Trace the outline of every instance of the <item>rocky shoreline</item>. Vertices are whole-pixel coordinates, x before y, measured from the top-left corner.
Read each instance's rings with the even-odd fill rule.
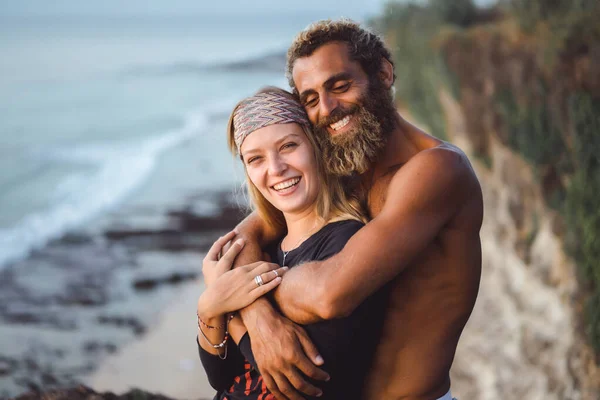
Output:
[[[98,233],[89,228],[70,233],[35,252],[29,257],[0,271],[0,311],[2,346],[0,353],[0,398],[7,398],[28,391],[23,399],[36,398],[130,398],[167,399],[156,395],[126,394],[120,397],[107,393],[96,393],[87,388],[77,387],[85,376],[93,372],[104,357],[115,352],[124,344],[136,339],[150,328],[158,312],[178,292],[178,285],[199,278],[202,255],[218,236],[231,229],[243,218],[245,212],[230,192],[192,195],[180,209],[168,210],[154,226],[137,223],[135,218],[112,217],[108,226]],[[211,213],[199,212],[199,205],[210,204]],[[48,390],[71,388],[67,391],[48,392]]]
[[[158,394],[150,393],[140,390],[135,389],[121,395],[117,395],[111,392],[107,392],[99,393],[90,388],[80,384],[79,386],[68,389],[64,389],[50,390],[44,393],[36,392],[29,392],[16,397],[15,400],[102,400],[172,400],[171,398]]]

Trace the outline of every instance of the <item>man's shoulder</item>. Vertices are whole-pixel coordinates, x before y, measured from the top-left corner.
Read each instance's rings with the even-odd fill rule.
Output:
[[[478,182],[470,162],[465,153],[459,148],[451,143],[441,142],[439,145],[423,150],[415,155],[396,172],[397,180],[402,180],[407,178],[407,176],[426,176],[431,179],[434,174],[440,181],[447,180],[465,183],[472,182]]]
[[[438,145],[427,149],[422,150],[410,159],[405,165],[414,164],[430,163],[443,166],[447,168],[461,168],[467,165],[470,166],[470,163],[465,153],[459,147],[447,142],[442,142]]]
[[[415,155],[397,171],[391,180],[387,189],[387,197],[386,204],[390,200],[397,204],[411,204],[417,207],[425,205],[456,210],[464,205],[473,197],[480,197],[481,187],[473,169],[465,153],[457,147],[451,144],[443,142],[438,145],[421,151]]]

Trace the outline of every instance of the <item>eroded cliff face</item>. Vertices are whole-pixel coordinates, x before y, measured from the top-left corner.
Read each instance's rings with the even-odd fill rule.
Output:
[[[594,361],[593,351],[586,345],[582,332],[581,309],[575,264],[565,255],[562,242],[561,218],[546,205],[538,179],[529,164],[502,143],[492,130],[487,132],[485,140],[488,157],[485,164],[473,156],[479,143],[474,143],[462,108],[447,92],[441,91],[440,98],[446,117],[448,135],[452,141],[469,154],[481,183],[484,197],[485,213],[481,234],[483,255],[483,267],[481,285],[477,304],[460,341],[452,371],[452,389],[455,396],[465,399],[600,399],[600,371]]]

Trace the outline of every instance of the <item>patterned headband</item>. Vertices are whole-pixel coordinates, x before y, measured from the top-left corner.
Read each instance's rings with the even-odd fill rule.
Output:
[[[297,123],[301,125],[310,126],[309,120],[303,107],[296,101],[282,94],[275,92],[265,92],[257,94],[242,101],[234,112],[233,122],[234,124],[234,139],[238,153],[245,138],[251,133],[263,127],[276,124]]]

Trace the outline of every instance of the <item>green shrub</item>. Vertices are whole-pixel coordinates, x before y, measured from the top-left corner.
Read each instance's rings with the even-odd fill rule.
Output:
[[[473,24],[477,21],[477,7],[472,0],[454,0],[450,1],[446,0],[429,0],[430,6],[443,22],[456,25],[463,27],[467,27]]]
[[[574,122],[575,134],[573,148],[576,171],[567,189],[565,210],[568,232],[567,248],[575,260],[581,272],[583,280],[592,292],[586,304],[587,331],[591,341],[597,350],[600,350],[600,99],[594,98],[589,93],[578,93],[571,96],[569,103],[569,110]]]
[[[438,98],[440,88],[444,85],[444,80],[447,76],[445,65],[440,55],[433,47],[433,40],[441,25],[438,15],[426,7],[414,4],[388,3],[385,8],[382,17],[371,21],[371,25],[379,32],[385,36],[390,46],[394,57],[397,80],[395,85],[396,91],[396,98],[402,102],[419,122],[427,126],[432,134],[442,139],[446,138],[445,125],[443,111]]]

